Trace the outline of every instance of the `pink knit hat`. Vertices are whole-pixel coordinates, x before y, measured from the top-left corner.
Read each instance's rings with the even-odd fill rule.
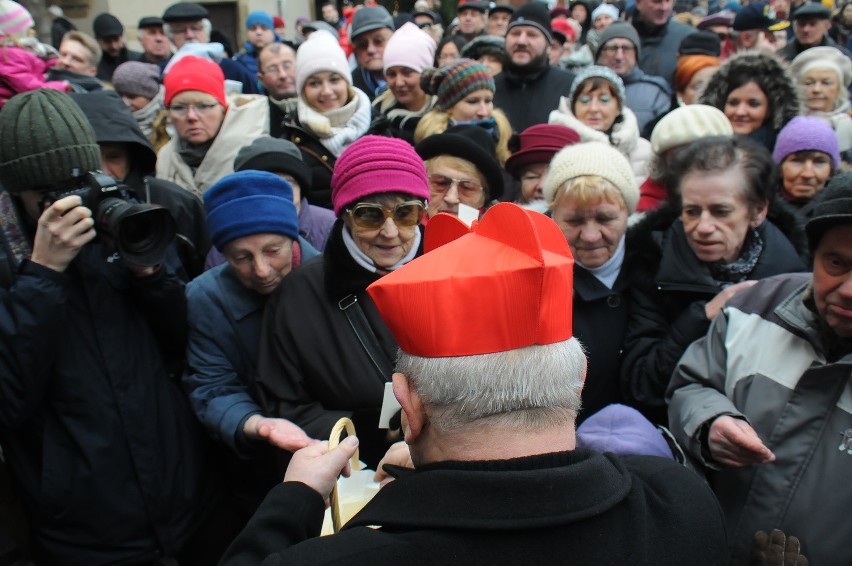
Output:
[[[331,181],[332,199],[335,214],[339,217],[347,206],[369,195],[394,192],[407,194],[424,201],[428,200],[430,193],[424,163],[410,144],[402,139],[371,135],[366,135],[351,144],[337,159]]]
[[[11,0],[0,0],[0,36],[13,35],[18,36],[22,36],[27,29],[34,26],[34,21],[30,13],[21,5]]]
[[[432,65],[437,44],[431,36],[409,21],[396,31],[387,42],[383,55],[384,71],[386,72],[390,67],[399,66],[409,68],[419,72]]]

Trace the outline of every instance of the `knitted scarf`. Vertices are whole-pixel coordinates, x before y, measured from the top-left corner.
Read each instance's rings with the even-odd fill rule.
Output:
[[[344,106],[330,111],[320,113],[310,107],[300,95],[298,99],[297,108],[299,123],[317,137],[323,145],[337,158],[347,146],[362,136],[368,131],[371,121],[371,105],[368,96],[362,91],[356,88],[350,88],[350,100]]]
[[[733,262],[728,264],[720,262],[714,263],[709,265],[712,276],[715,281],[719,283],[721,287],[726,287],[739,282],[746,280],[755,267],[759,259],[764,247],[764,243],[759,233],[756,229],[752,229],[746,236],[743,246],[738,258]]]
[[[146,106],[138,110],[132,111],[133,116],[145,137],[150,138],[153,131],[153,122],[160,111],[164,109],[164,89],[161,85],[159,92]]]

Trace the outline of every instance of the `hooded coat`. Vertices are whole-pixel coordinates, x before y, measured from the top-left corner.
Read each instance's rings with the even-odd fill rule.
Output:
[[[769,107],[763,127],[749,134],[751,138],[763,144],[771,152],[774,147],[778,132],[791,120],[799,114],[799,95],[793,79],[787,68],[777,59],[771,56],[750,52],[743,52],[735,55],[726,60],[713,75],[698,103],[710,105],[724,112],[727,98],[731,91],[751,81],[755,82],[767,97]],[[735,86],[732,81],[740,75],[751,79]]]
[[[178,232],[175,242],[185,273],[181,274],[187,281],[203,272],[204,261],[211,246],[204,209],[200,200],[174,183],[155,178],[156,154],[127,107],[114,91],[100,91],[91,93],[71,95],[86,116],[95,131],[96,139],[99,144],[112,143],[123,143],[129,152],[129,169],[126,178],[120,180],[132,188],[142,202],[158,204],[168,209],[175,220]]]

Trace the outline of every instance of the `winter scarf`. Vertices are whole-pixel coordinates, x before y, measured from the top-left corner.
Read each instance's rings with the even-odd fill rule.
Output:
[[[371,121],[371,105],[368,96],[358,88],[350,88],[350,101],[340,108],[320,113],[310,107],[301,96],[297,100],[297,111],[300,124],[317,137],[323,145],[334,155],[338,157],[346,147],[368,131]]]

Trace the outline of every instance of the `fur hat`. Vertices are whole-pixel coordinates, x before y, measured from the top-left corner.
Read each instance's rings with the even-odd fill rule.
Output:
[[[275,138],[268,136],[261,136],[241,148],[235,157],[233,166],[234,171],[253,170],[267,171],[273,173],[283,173],[291,175],[298,184],[303,194],[310,190],[312,185],[312,174],[308,165],[304,163],[301,152],[295,144],[287,140]]]
[[[494,80],[489,70],[485,65],[469,59],[460,58],[438,69],[432,68],[424,69],[421,75],[421,87],[426,94],[437,95],[436,107],[441,110],[448,111],[458,102],[476,90],[487,89],[493,92],[496,90]]]
[[[271,173],[260,171],[241,171],[224,176],[204,193],[204,201],[211,238],[216,248],[221,252],[229,242],[241,237],[264,233],[282,234],[296,240],[299,234],[298,216],[293,200],[292,187],[285,180]]]
[[[88,172],[100,169],[101,155],[93,129],[78,105],[65,93],[49,89],[40,89],[16,95],[9,100],[0,113],[0,182],[9,193],[43,189],[81,177]]]
[[[832,127],[820,118],[809,116],[797,116],[781,129],[777,138],[773,153],[773,159],[780,166],[786,158],[794,153],[802,151],[819,151],[831,157],[834,169],[838,169],[840,162],[840,156],[837,137]]]
[[[566,182],[574,178],[584,176],[599,176],[612,183],[622,193],[629,215],[635,211],[640,195],[638,186],[631,165],[625,156],[609,144],[601,142],[587,142],[567,146],[556,154],[551,161],[548,173],[544,183],[544,195],[547,202],[552,202],[558,189]]]
[[[733,78],[755,82],[767,97],[772,114],[767,117],[774,130],[780,130],[786,123],[799,114],[799,97],[794,81],[783,63],[773,56],[748,51],[733,55],[723,62],[710,80],[698,102],[724,110],[727,98],[731,91],[747,83],[743,82],[734,87]]]
[[[425,201],[429,199],[430,193],[423,160],[419,157],[410,144],[402,139],[371,135],[366,135],[357,140],[345,149],[336,162],[331,181],[332,199],[335,214],[340,217],[345,207],[367,196],[392,192],[404,193]]]
[[[424,68],[432,66],[437,45],[433,38],[410,21],[395,31],[386,45],[383,56],[384,71],[386,72],[390,67],[399,66],[408,68],[421,73]]]
[[[659,155],[672,148],[690,143],[701,138],[711,136],[733,136],[733,130],[730,122],[722,111],[714,107],[701,104],[693,104],[679,107],[665,115],[658,121],[654,128],[650,139],[653,151]]]
[[[797,82],[801,84],[806,73],[815,69],[825,69],[834,71],[839,80],[847,89],[852,83],[852,61],[837,48],[829,46],[818,46],[807,49],[795,57],[790,66],[790,70]]]
[[[478,60],[485,55],[490,55],[498,58],[505,63],[507,57],[505,50],[505,38],[491,35],[482,35],[475,38],[463,46],[461,50],[461,57],[473,60]]]
[[[317,30],[312,33],[305,42],[301,44],[296,54],[296,83],[297,93],[301,96],[304,84],[311,75],[320,72],[334,72],[343,77],[351,87],[352,79],[350,68],[345,54],[335,37],[323,30]]]

